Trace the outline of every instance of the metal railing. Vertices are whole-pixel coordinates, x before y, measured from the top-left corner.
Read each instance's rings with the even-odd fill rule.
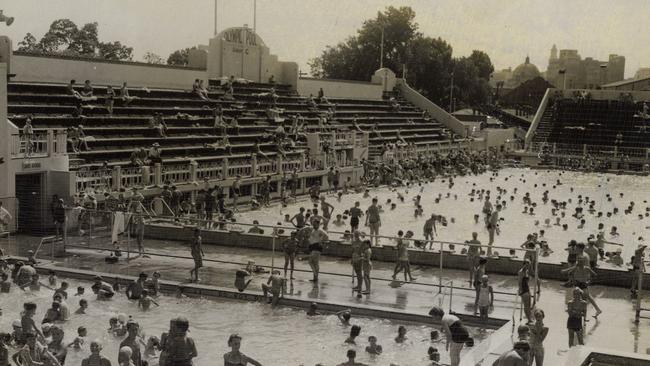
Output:
[[[116,247],[112,245],[103,245],[117,243],[120,248],[126,248],[127,256],[131,253],[137,253],[149,255],[182,259],[191,259],[191,257],[153,251],[136,252],[131,250],[135,245],[131,242],[138,237],[133,232],[133,218],[142,216],[143,221],[164,226],[181,228],[192,227],[198,227],[203,231],[247,233],[246,227],[256,227],[265,230],[265,234],[247,234],[272,238],[270,265],[259,265],[273,269],[277,268],[276,263],[277,249],[281,246],[278,241],[288,238],[290,232],[297,229],[291,226],[255,224],[214,220],[205,220],[187,216],[172,216],[166,215],[154,216],[150,213],[124,212],[119,213],[120,220],[124,219],[124,233],[121,240],[116,240],[114,225],[116,212],[111,211],[76,208],[66,210],[67,223],[65,233],[65,246],[71,248],[80,248],[115,251]],[[449,289],[450,302],[454,291],[466,291],[475,292],[475,288],[454,286],[450,279],[444,279],[445,268],[444,263],[446,256],[456,254],[456,248],[469,248],[471,244],[447,241],[427,240],[420,238],[400,238],[411,247],[416,240],[437,247],[431,252],[439,254],[437,263],[431,263],[432,267],[437,269],[437,283],[420,281],[412,283],[412,285],[438,288],[437,294],[442,294],[443,289]],[[538,264],[539,252],[535,250],[497,246],[488,246],[493,249],[512,250],[525,253],[534,252],[534,284],[538,283]],[[248,263],[232,261],[225,261],[205,257],[205,261],[210,262],[243,265]],[[326,232],[332,236],[349,237],[350,233],[332,230]],[[344,273],[321,271],[322,275],[349,277],[350,273]],[[75,237],[89,237],[85,245],[75,243]],[[516,292],[494,291],[497,295],[517,296]],[[388,282],[395,281],[391,278],[371,277],[372,280]],[[379,235],[378,238],[396,241],[397,237]],[[169,212],[174,212],[172,208],[163,200],[162,203]],[[293,271],[310,273],[311,270],[296,268]],[[537,292],[533,291],[533,302],[537,301]],[[350,241],[342,239],[341,244]],[[489,247],[482,244],[481,248]],[[145,231],[142,236],[147,236]],[[366,239],[368,234],[363,234]]]
[[[552,156],[573,157],[584,157],[589,156],[601,158],[619,159],[623,157],[627,157],[636,160],[640,159],[644,161],[648,161],[650,156],[650,149],[641,147],[622,147],[615,145],[598,145],[578,144],[556,143],[534,142],[529,145],[529,151],[534,152],[548,154]]]

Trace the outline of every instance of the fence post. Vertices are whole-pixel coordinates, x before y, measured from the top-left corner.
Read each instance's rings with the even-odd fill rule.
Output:
[[[643,274],[643,270],[639,269],[638,272],[637,287],[637,297],[635,307],[635,323],[639,323],[640,319],[641,306],[642,298],[642,288]]]
[[[55,153],[54,144],[55,146],[54,140],[54,132],[52,129],[48,129],[47,132],[47,138],[46,142],[47,146],[47,157],[51,156]]]
[[[439,271],[440,269],[439,278],[439,294],[442,293],[442,284],[443,264],[443,242],[440,242],[439,259]]]
[[[254,177],[258,176],[257,155],[252,155],[251,160],[251,176]]]
[[[449,313],[447,314],[451,314],[452,310],[453,296],[453,281],[451,281],[450,284],[450,289],[449,306]]]
[[[587,155],[587,145],[585,144],[583,144],[583,157]]]
[[[223,179],[228,179],[229,177],[229,162],[228,158],[223,158],[222,161],[222,173],[221,175]]]
[[[195,160],[191,160],[190,163],[189,169],[190,177],[190,182],[197,182],[197,172],[198,164]]]
[[[301,152],[300,153],[300,171],[305,171],[306,163],[306,156],[304,152],[305,151]]]
[[[274,173],[281,174],[283,171],[283,162],[282,155],[278,154],[277,157],[277,163],[276,172]]]
[[[154,168],[154,184],[157,186],[162,186],[162,165],[159,163],[155,163]]]
[[[114,191],[119,191],[122,185],[121,176],[121,166],[117,165],[112,170],[112,187]]]

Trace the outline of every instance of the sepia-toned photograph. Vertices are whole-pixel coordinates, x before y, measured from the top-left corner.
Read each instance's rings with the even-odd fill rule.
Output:
[[[6,0],[0,4],[0,366],[650,366],[650,279],[646,273],[650,224],[650,46],[648,0],[110,0]]]

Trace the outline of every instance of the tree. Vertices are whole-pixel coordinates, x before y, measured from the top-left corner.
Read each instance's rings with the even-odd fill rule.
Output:
[[[143,57],[143,59],[146,63],[155,64],[162,64],[165,62],[164,61],[161,56],[152,52],[148,51]]]
[[[39,43],[36,39],[31,33],[27,33],[24,38],[23,40],[18,43],[18,49],[19,51],[28,52],[40,52],[41,48]]]
[[[68,19],[58,19],[51,24],[49,29],[41,39],[39,43],[44,52],[49,53],[55,53],[69,49],[73,41],[75,34],[79,31],[75,23]]]
[[[132,60],[132,56],[133,48],[123,45],[118,41],[113,42],[103,42],[99,43],[98,48],[99,57],[104,59],[111,60]]]
[[[116,60],[131,60],[133,49],[124,45],[119,42],[100,42],[98,36],[98,22],[84,24],[80,29],[75,23],[68,19],[58,19],[51,24],[49,29],[38,42],[31,33],[27,33],[23,41],[19,42],[19,50],[34,53],[68,55],[72,56],[95,57]]]
[[[367,81],[380,66],[382,28],[384,35],[383,65],[403,77],[403,69],[407,69],[406,78],[408,83],[426,97],[438,104],[448,105],[452,71],[458,67],[454,82],[456,86],[454,92],[455,97],[463,103],[484,103],[487,99],[486,86],[493,69],[489,56],[481,51],[474,51],[471,56],[457,59],[452,58],[452,46],[442,39],[425,36],[418,31],[418,25],[415,21],[415,12],[409,7],[396,8],[391,6],[378,13],[376,18],[364,21],[357,34],[334,46],[329,46],[316,58],[309,62],[312,75],[316,77]]]
[[[189,63],[189,54],[191,50],[197,49],[197,47],[190,47],[192,48],[187,48],[175,51],[168,56],[167,63],[168,65],[172,65],[185,66]]]

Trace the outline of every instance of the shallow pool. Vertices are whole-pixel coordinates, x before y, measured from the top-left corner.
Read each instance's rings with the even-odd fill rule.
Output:
[[[427,350],[430,345],[429,333],[433,328],[429,326],[407,325],[409,340],[404,344],[396,344],[393,340],[400,324],[386,320],[354,318],[352,323],[362,326],[357,347],[344,344],[350,328],[342,326],[334,314],[308,318],[303,311],[282,307],[274,309],[260,303],[248,303],[244,302],[163,296],[157,299],[161,306],[145,312],[138,309],[136,303],[130,301],[122,294],[109,301],[96,301],[92,293],[84,296],[89,302],[88,315],[74,315],[80,297],[71,296],[76,291],[70,291],[68,302],[72,318],[64,324],[66,342],[71,342],[76,335],[76,329],[82,325],[88,328],[88,341],[98,338],[104,342],[103,354],[115,364],[120,340],[107,333],[109,318],[120,313],[131,315],[139,322],[147,337],[154,335],[159,336],[168,329],[170,319],[182,314],[190,320],[190,335],[195,340],[199,355],[195,360],[194,365],[214,365],[222,363],[222,355],[228,351],[227,338],[232,333],[239,333],[243,338],[242,352],[266,365],[314,365],[319,362],[328,365],[337,364],[346,360],[345,354],[348,348],[357,349],[358,361],[373,365],[387,365],[392,362],[401,365],[427,365]],[[0,318],[0,330],[9,332],[13,320],[18,319],[24,301],[34,301],[39,305],[35,319],[39,324],[51,300],[52,291],[43,288],[40,292],[21,292],[13,287],[11,296],[3,293],[0,297],[3,314]],[[375,335],[385,352],[373,359],[364,352],[369,335]],[[89,353],[87,341],[86,349],[79,351],[70,351],[66,361],[66,365],[78,365]],[[69,280],[71,290],[82,284],[90,292],[90,284]],[[487,334],[472,330],[477,340],[483,339]],[[444,351],[444,343],[439,343],[438,349]],[[448,359],[446,353],[442,352],[443,361]]]
[[[476,199],[472,202],[469,194],[473,188],[490,190],[492,203],[496,206],[498,186],[507,191],[498,201],[507,201],[507,205],[500,216],[504,219],[500,226],[501,232],[493,245],[512,247],[519,247],[525,240],[528,233],[545,230],[545,237],[554,253],[540,260],[554,262],[564,261],[566,257],[565,247],[569,239],[586,242],[588,235],[598,233],[598,223],[604,223],[606,240],[624,244],[623,257],[627,263],[638,243],[637,238],[641,236],[648,238],[646,226],[650,225],[650,218],[645,216],[646,209],[650,204],[643,201],[650,199],[650,177],[624,176],[609,174],[551,171],[511,168],[500,170],[497,177],[489,173],[478,176],[454,178],[455,185],[450,189],[448,179],[438,179],[434,182],[423,185],[422,194],[419,187],[408,189],[401,187],[395,190],[384,187],[372,190],[371,197],[377,197],[383,208],[381,235],[394,236],[398,230],[413,230],[416,238],[421,238],[423,223],[433,213],[445,216],[448,222],[447,227],[437,226],[439,240],[462,242],[471,238],[471,231],[477,231],[484,245],[489,241],[482,217],[476,225],[473,215],[481,213],[483,202]],[[285,214],[294,215],[300,207],[313,208],[312,202],[303,200],[284,207],[277,205],[262,210],[243,213],[240,220],[247,223],[257,219],[263,224],[273,225],[283,218]],[[371,204],[371,198],[363,198],[361,194],[344,195],[340,202],[331,194],[327,201],[336,207],[333,217],[354,205],[354,201],[360,201],[363,210]],[[578,228],[579,220],[571,216],[578,205],[578,194],[596,201],[594,215],[587,212],[588,205],[583,203],[586,223],[584,228]],[[561,211],[554,217],[551,213],[551,199],[567,202],[565,216],[560,223],[569,225],[566,231],[554,224]],[[527,191],[537,205],[534,215],[523,214],[523,197]],[[422,197],[421,204],[424,210],[423,217],[414,218],[415,207],[412,200],[419,193]],[[337,227],[330,223],[329,230],[342,231],[349,229],[348,225]],[[624,213],[631,200],[635,202],[634,210],[629,214]],[[620,236],[608,235],[612,226],[617,226]],[[543,203],[542,195],[545,190],[549,190],[549,203]],[[390,210],[387,199],[397,204],[396,210]],[[398,200],[397,191],[406,198],[403,203]],[[619,213],[606,217],[616,206]],[[606,251],[613,251],[618,247],[606,246]],[[440,201],[435,204],[435,198],[442,193]],[[544,225],[545,218],[552,222],[549,226]],[[611,194],[612,201],[608,202],[606,194]],[[392,244],[388,239],[384,239],[383,244]],[[601,218],[595,217],[599,211],[603,213]],[[558,178],[562,184],[554,187]],[[640,220],[638,214],[644,215]],[[362,230],[369,231],[362,226]]]

